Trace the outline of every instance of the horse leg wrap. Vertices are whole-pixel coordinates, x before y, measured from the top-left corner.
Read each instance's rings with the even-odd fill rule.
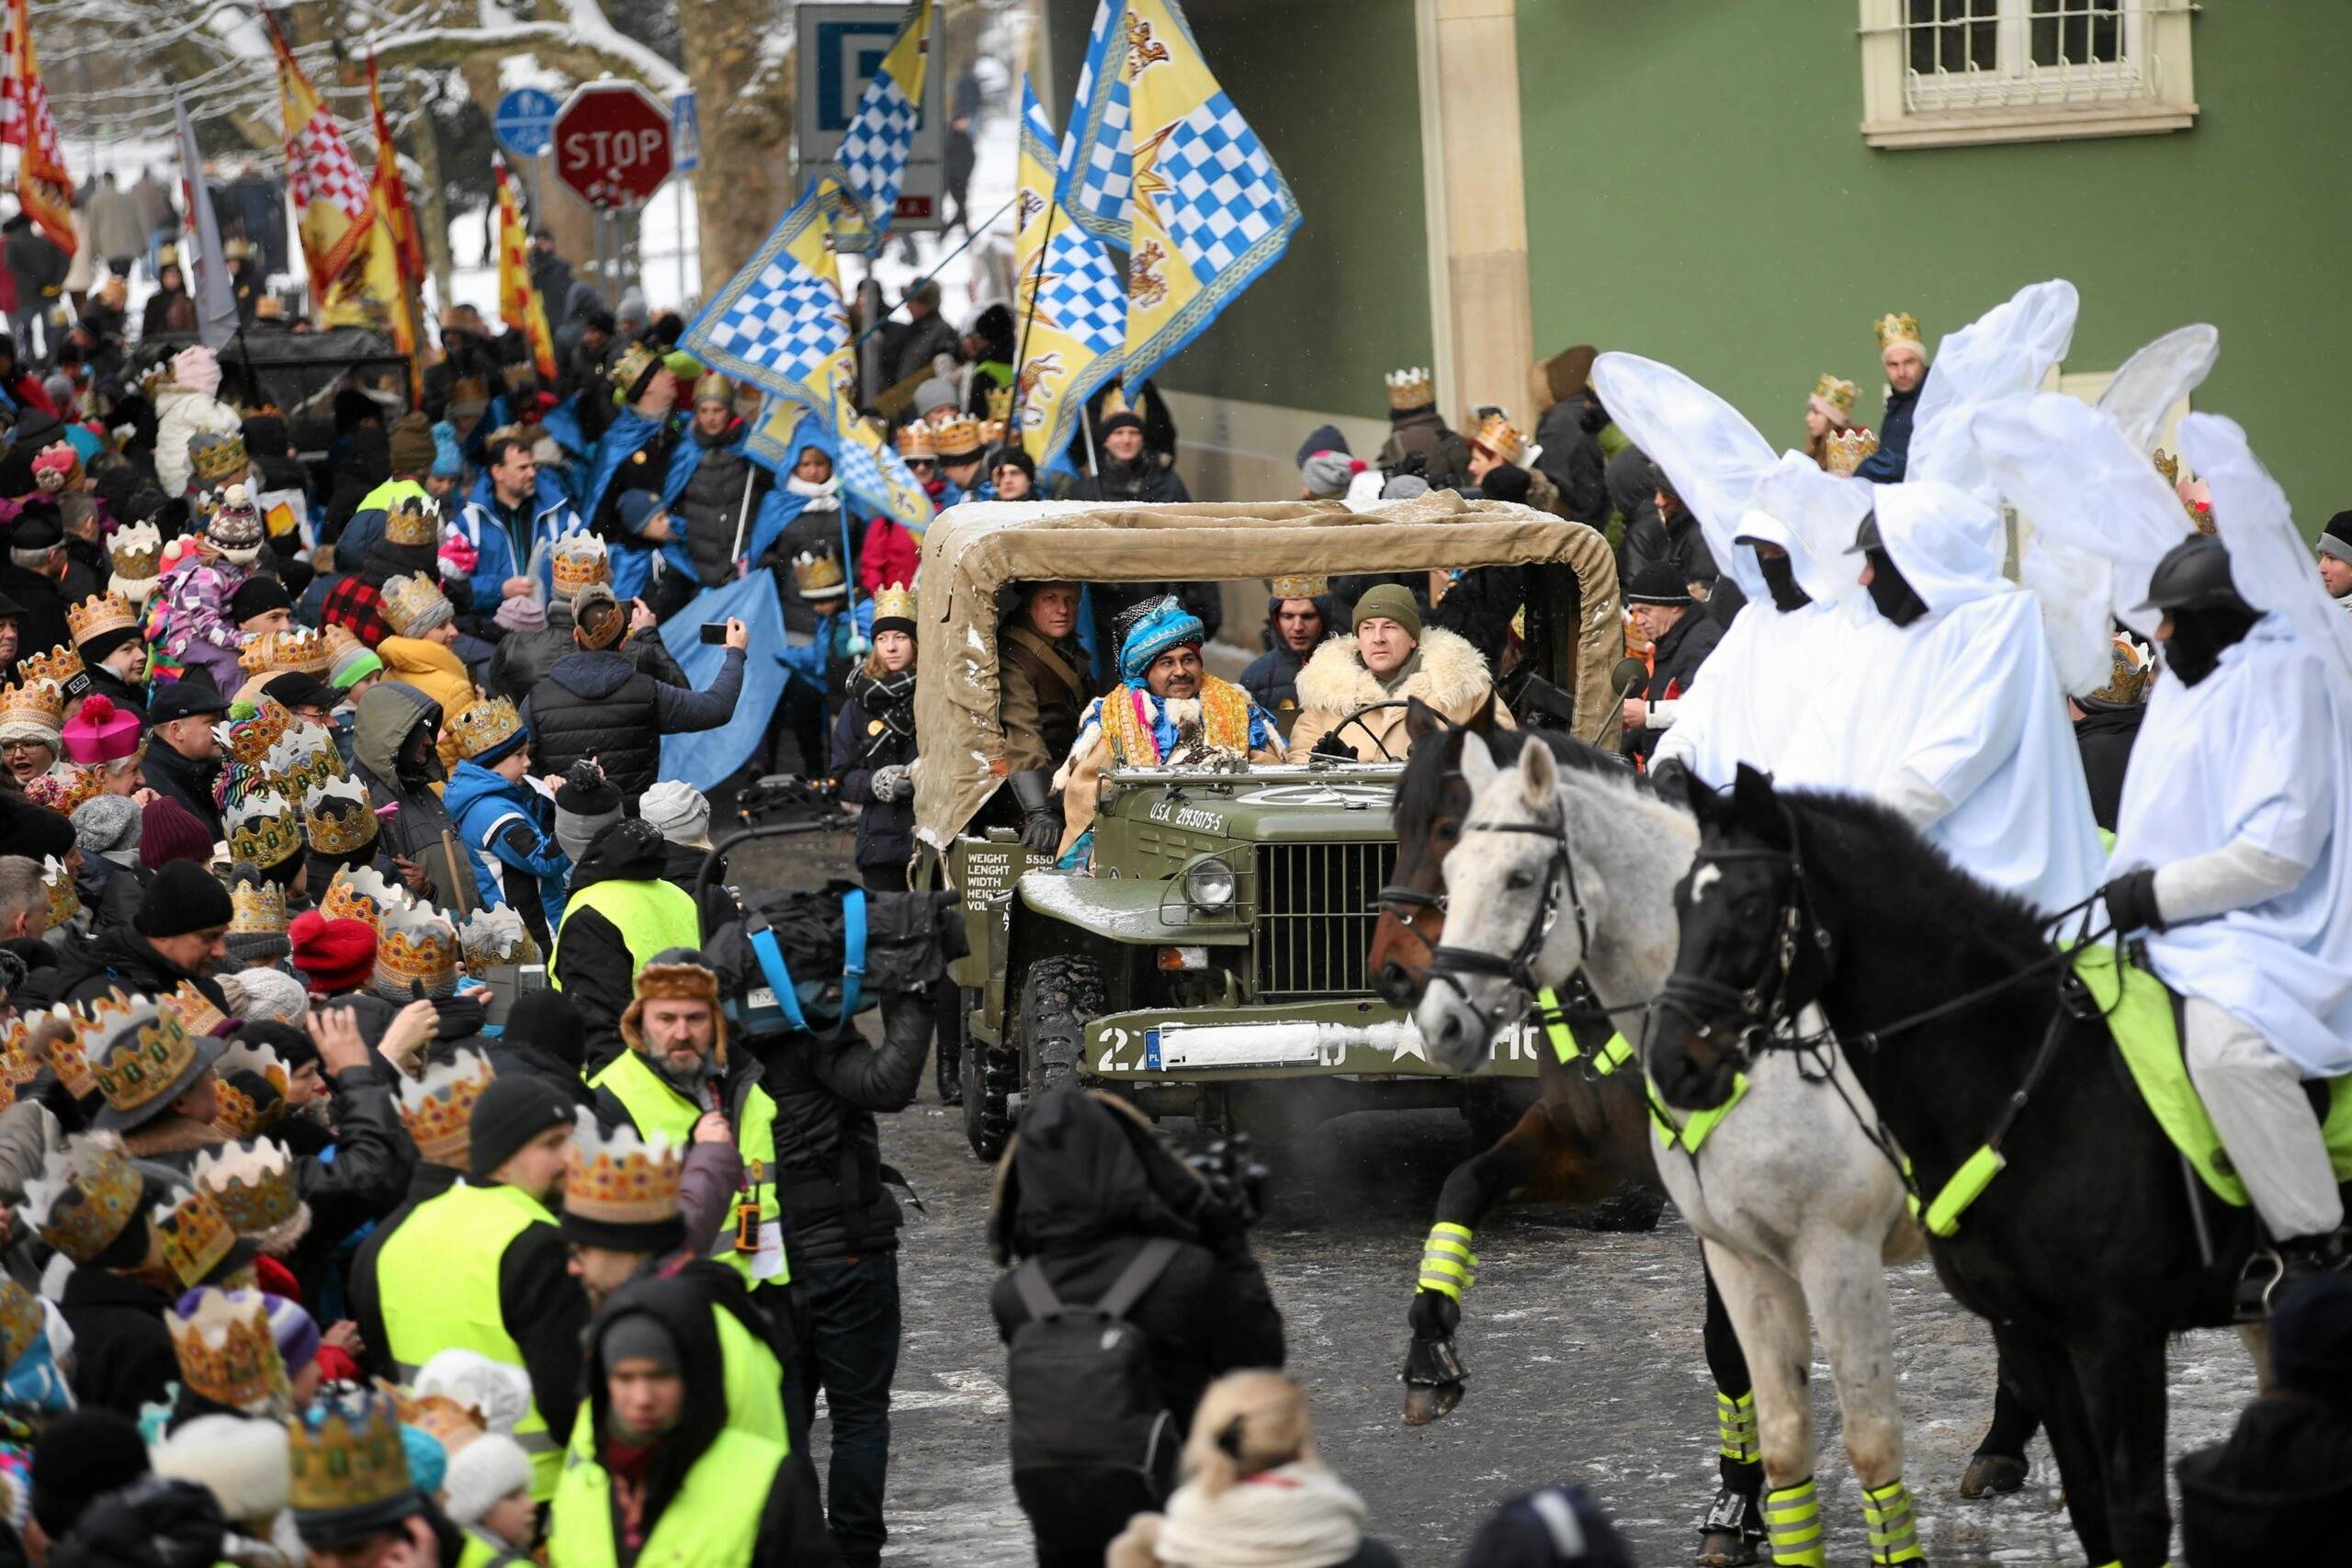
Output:
[[[1925,1556],[1917,1540],[1915,1513],[1912,1497],[1900,1477],[1881,1487],[1864,1490],[1863,1495],[1871,1562],[1876,1568],[1922,1561]]]
[[[1474,1233],[1466,1226],[1442,1221],[1431,1227],[1419,1265],[1419,1288],[1442,1293],[1459,1302],[1464,1292],[1476,1282],[1478,1258],[1469,1250]]]
[[[1809,1477],[1796,1484],[1770,1491],[1765,1498],[1763,1513],[1775,1563],[1781,1568],[1826,1568],[1826,1555],[1815,1481]]]
[[[1722,1457],[1736,1463],[1755,1463],[1760,1459],[1758,1420],[1752,1391],[1736,1397],[1725,1394],[1719,1390],[1717,1393],[1719,1441],[1719,1451]]]

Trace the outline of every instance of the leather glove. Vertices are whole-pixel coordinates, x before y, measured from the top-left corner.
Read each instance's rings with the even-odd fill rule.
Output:
[[[907,771],[904,765],[891,764],[873,771],[869,776],[869,792],[877,803],[888,803],[902,797],[906,790]]]
[[[1311,747],[1311,754],[1351,761],[1357,758],[1356,749],[1334,730],[1326,733]]]
[[[2143,867],[2125,873],[2109,880],[2099,892],[2116,932],[2126,936],[2142,930],[2162,931],[2168,928],[2157,906],[2154,868]]]
[[[1008,783],[1023,813],[1022,840],[1026,848],[1038,852],[1052,853],[1059,849],[1063,825],[1061,816],[1051,801],[1049,776],[1040,769],[1013,773]]]

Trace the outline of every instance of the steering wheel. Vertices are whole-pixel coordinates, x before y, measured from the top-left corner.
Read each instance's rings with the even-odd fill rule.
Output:
[[[1351,725],[1354,725],[1379,749],[1383,760],[1391,762],[1404,760],[1391,753],[1380,737],[1363,722],[1363,716],[1385,709],[1409,707],[1410,699],[1389,699],[1363,705],[1351,711],[1328,731],[1327,735],[1335,737]]]

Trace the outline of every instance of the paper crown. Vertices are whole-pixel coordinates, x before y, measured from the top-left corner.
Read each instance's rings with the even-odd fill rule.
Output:
[[[198,1152],[192,1172],[197,1188],[209,1195],[238,1235],[254,1235],[284,1226],[300,1217],[303,1205],[295,1179],[292,1156],[286,1145],[266,1139],[229,1145],[224,1150]]]
[[[930,458],[936,456],[933,429],[929,423],[919,418],[910,422],[899,432],[896,440],[897,450],[901,459]]]
[[[127,1014],[109,1035],[109,1044],[102,1054],[93,1053],[97,1087],[110,1109],[128,1117],[141,1118],[154,1114],[162,1101],[197,1065],[196,1045],[175,1010],[153,998],[130,998]]]
[[[383,909],[375,962],[374,983],[379,990],[407,996],[414,985],[421,985],[427,995],[447,995],[455,990],[459,951],[456,933],[447,921],[433,908],[413,907]]]
[[[252,466],[242,435],[206,433],[188,439],[187,457],[194,479],[203,488],[211,489],[243,479]]]
[[[240,668],[250,674],[268,674],[292,671],[324,676],[332,663],[326,640],[318,631],[304,627],[280,632],[263,633],[253,637],[237,655]]]
[[[106,998],[79,1010],[62,1003],[35,1020],[32,1042],[62,1088],[75,1100],[86,1100],[97,1093],[96,1077],[91,1066],[92,1048],[89,1042],[95,1036],[101,1050],[105,1037],[102,1023],[95,1020],[88,1010],[105,1008]],[[127,1009],[128,998],[118,990],[111,995]]]
[[[439,1438],[451,1455],[490,1429],[490,1418],[481,1409],[444,1393],[415,1394],[380,1377],[373,1382],[377,1391],[393,1403],[401,1426],[416,1427]]]
[[[1408,412],[1433,405],[1436,396],[1432,374],[1427,367],[1413,367],[1389,372],[1385,378],[1389,408],[1395,412]]]
[[[500,746],[522,731],[524,725],[517,706],[510,697],[479,698],[458,712],[449,725],[459,756],[472,760]]]
[[[675,1218],[679,1213],[683,1152],[658,1135],[649,1143],[631,1127],[622,1123],[609,1138],[601,1134],[593,1116],[583,1116],[568,1148],[563,1200],[564,1215],[600,1224],[655,1225]]]
[[[374,657],[373,651],[364,640],[347,627],[340,624],[330,624],[323,629],[323,638],[328,655],[330,675],[347,661],[360,656]]]
[[[74,649],[60,644],[44,653],[35,653],[20,657],[18,663],[19,679],[28,682],[45,681],[52,682],[69,696],[85,673],[85,664]]]
[[[279,794],[265,791],[251,792],[231,808],[225,822],[232,861],[267,869],[274,867],[300,853],[305,843],[300,814]]]
[[[440,509],[429,495],[409,493],[399,498],[397,503],[388,508],[384,520],[385,538],[390,545],[410,548],[430,547],[438,543],[441,530]]]
[[[0,1278],[0,1371],[12,1367],[32,1349],[45,1328],[45,1317],[38,1298],[12,1279]]]
[[[155,1204],[149,1213],[164,1259],[185,1290],[203,1284],[234,1248],[237,1235],[218,1204],[202,1190],[192,1187],[177,1192],[173,1202]]]
[[[211,1125],[231,1141],[253,1138],[275,1126],[283,1117],[291,1077],[283,1061],[268,1047],[232,1040],[215,1063],[217,1111]]]
[[[128,598],[117,592],[86,598],[67,609],[67,618],[71,635],[77,648],[106,633],[122,630],[139,630],[141,624],[138,613]]]
[[[915,592],[903,584],[893,583],[878,587],[872,599],[874,621],[878,623],[886,619],[900,619],[912,622],[917,619],[918,601]]]
[[[1010,387],[989,389],[986,394],[987,418],[983,423],[981,433],[984,440],[992,445],[1002,444],[1010,431],[1013,409],[1014,389]]]
[[[842,597],[846,592],[845,580],[840,559],[829,552],[818,554],[802,553],[794,558],[793,567],[798,595],[805,600],[820,600]]]
[[[227,931],[233,935],[285,935],[289,925],[284,890],[277,884],[252,872],[251,866],[236,866],[230,887],[233,914]]]
[[[49,1245],[80,1267],[105,1252],[138,1216],[143,1199],[143,1179],[124,1156],[119,1141],[106,1134],[70,1136],[62,1147],[49,1156],[41,1175],[27,1183],[21,1210]]]
[[[435,581],[421,573],[394,576],[381,585],[380,604],[382,615],[396,635],[406,636],[437,609],[447,609],[447,601]]]
[[[1919,352],[1922,358],[1926,357],[1925,346],[1916,317],[1908,311],[1888,313],[1873,323],[1881,353],[1899,344],[1909,345]]]
[[[2122,708],[2143,702],[2153,672],[2153,662],[2146,649],[2132,637],[2119,633],[2112,638],[2109,682],[2087,694],[2088,699]]]
[[[1099,407],[1099,418],[1107,419],[1115,415],[1135,412],[1134,408],[1125,398],[1122,385],[1113,384],[1103,395]]]
[[[264,761],[265,784],[282,795],[291,807],[300,807],[311,791],[343,777],[342,762],[331,732],[322,726],[299,720],[278,739]]]
[[[27,725],[56,734],[62,730],[66,698],[62,687],[53,681],[28,679],[23,683],[0,687],[0,726]]]
[[[1826,467],[1828,472],[1838,475],[1851,475],[1861,462],[1877,451],[1879,444],[1876,433],[1865,427],[1857,427],[1830,434],[1826,443]]]
[[[1471,439],[1495,457],[1514,467],[1524,467],[1530,455],[1526,436],[1515,427],[1506,414],[1497,412],[1487,415]]]
[[[459,1049],[450,1063],[429,1065],[421,1080],[402,1080],[399,1087],[399,1114],[405,1129],[423,1157],[436,1166],[463,1167],[469,1146],[470,1118],[476,1101],[496,1075],[487,1058],[476,1051]]]
[[[616,356],[609,373],[611,380],[625,400],[637,393],[639,383],[661,364],[661,355],[653,345],[641,340],[631,343]]]
[[[264,764],[271,750],[284,735],[292,719],[289,711],[266,695],[250,704],[237,703],[224,721],[212,726],[213,733],[232,764]]]
[[[303,798],[303,829],[311,850],[329,856],[349,855],[373,842],[379,828],[367,787],[356,780],[339,777],[308,789]]]
[[[287,1372],[271,1327],[266,1298],[259,1292],[196,1291],[197,1305],[190,1314],[177,1308],[164,1314],[185,1386],[203,1398],[249,1416],[281,1413],[291,1396]]]
[[[969,415],[957,414],[940,419],[933,427],[932,443],[934,453],[944,458],[958,458],[978,454],[985,444],[979,421]]]
[[[585,586],[611,581],[610,561],[606,543],[599,536],[581,530],[560,536],[554,544],[551,559],[552,582],[556,595],[566,600]]]
[[[365,1518],[368,1510],[388,1507],[414,1494],[396,1406],[379,1393],[363,1390],[326,1396],[288,1422],[288,1505],[299,1519],[305,1514]]]
[[[2158,446],[2153,453],[2152,461],[2156,470],[2168,484],[2177,486],[2179,481],[2179,457]]]
[[[1271,584],[1272,596],[1279,600],[1319,598],[1329,592],[1329,581],[1320,575],[1290,575],[1272,579]]]
[[[119,528],[108,541],[107,547],[114,577],[119,580],[144,581],[151,586],[160,570],[160,556],[164,543],[160,529],[151,523],[142,522]],[[115,592],[127,592],[117,585]]]
[[[175,1018],[192,1041],[210,1037],[228,1021],[226,1015],[198,988],[193,979],[187,979],[173,990],[155,998],[159,1009]]]
[[[326,919],[349,919],[363,921],[381,936],[386,911],[407,908],[412,901],[403,890],[386,881],[372,865],[356,867],[345,866],[336,872],[320,905],[320,911]]]
[[[469,972],[486,968],[538,962],[538,951],[519,914],[508,906],[476,910],[458,931],[458,938]]]
[[[53,928],[64,926],[82,909],[74,877],[61,859],[54,856],[43,856],[42,885],[49,909],[50,925]]]
[[[1849,424],[1859,395],[1858,384],[1824,372],[1810,396],[1809,401],[1818,406],[1824,413],[1840,424]]]
[[[12,1089],[31,1083],[44,1066],[44,1055],[33,1039],[33,1019],[23,1014],[0,1021],[0,1078],[5,1078]]]

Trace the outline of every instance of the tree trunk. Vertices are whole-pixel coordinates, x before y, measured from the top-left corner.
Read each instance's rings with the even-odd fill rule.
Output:
[[[424,96],[419,84],[412,80],[405,90],[408,106],[416,114],[414,141],[423,192],[421,203],[413,201],[429,270],[439,298],[446,305],[451,299],[454,261],[448,242],[448,213],[445,185],[441,174],[437,134],[432,117],[425,112]]]
[[[788,153],[794,103],[792,55],[763,59],[762,50],[769,26],[765,10],[733,0],[679,0],[678,9],[685,71],[698,97],[703,169],[697,206],[703,292],[706,299],[755,252],[791,198]]]

